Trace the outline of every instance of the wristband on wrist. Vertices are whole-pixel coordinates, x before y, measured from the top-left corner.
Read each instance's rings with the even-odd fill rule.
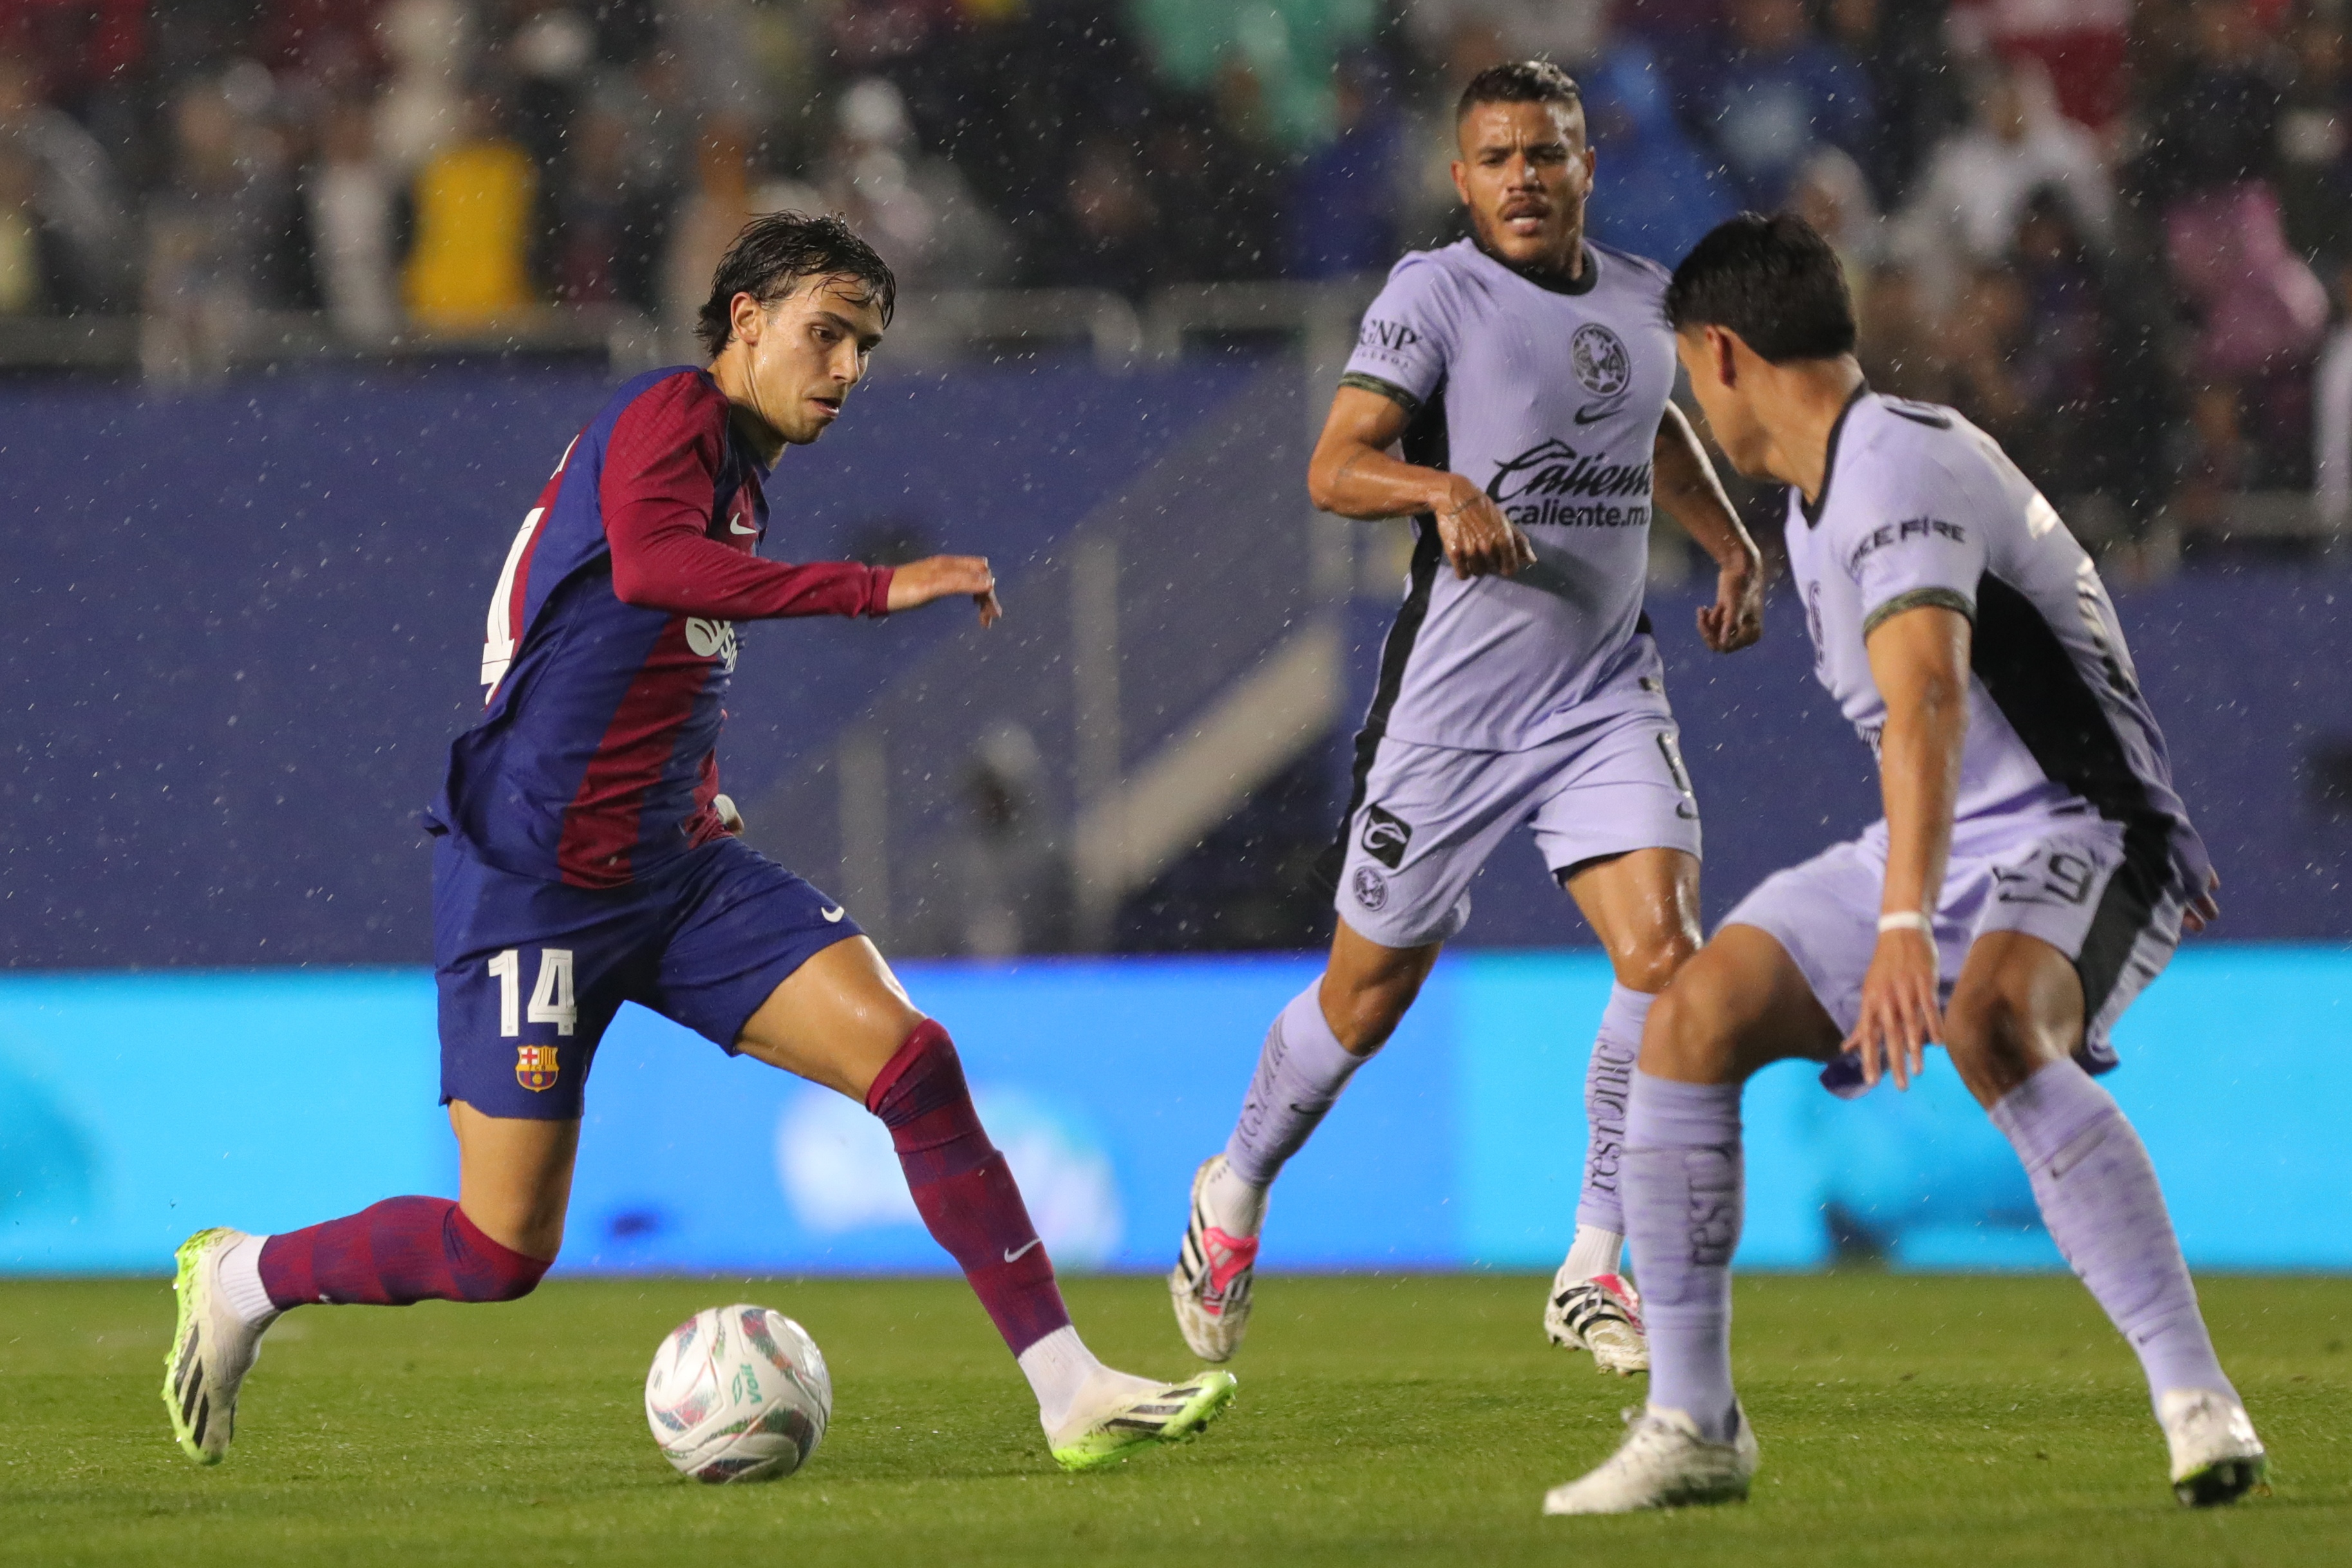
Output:
[[[1916,911],[1899,911],[1882,915],[1877,921],[1877,930],[1882,934],[1896,930],[1916,930],[1933,937],[1933,928],[1929,918],[1923,913]]]

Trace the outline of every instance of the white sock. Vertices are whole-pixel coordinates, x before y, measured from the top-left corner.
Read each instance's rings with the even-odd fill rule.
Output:
[[[1031,1345],[1015,1359],[1039,1401],[1040,1423],[1049,1437],[1057,1437],[1076,1415],[1087,1414],[1098,1405],[1141,1396],[1161,1385],[1108,1368],[1085,1345],[1073,1326],[1064,1325]]]
[[[259,1260],[267,1236],[247,1235],[233,1242],[220,1253],[216,1267],[216,1276],[223,1300],[248,1327],[266,1329],[283,1311],[273,1304],[260,1279]]]
[[[1600,1275],[1618,1272],[1623,1239],[1622,1234],[1580,1223],[1563,1267],[1571,1280],[1583,1281]]]
[[[1202,1186],[1202,1201],[1213,1226],[1237,1239],[1256,1237],[1262,1226],[1269,1188],[1253,1186],[1234,1171],[1229,1161],[1218,1164]]]

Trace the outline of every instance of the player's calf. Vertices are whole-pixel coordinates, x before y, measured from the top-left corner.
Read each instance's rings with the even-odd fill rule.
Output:
[[[550,1262],[514,1252],[484,1235],[450,1200],[410,1196],[385,1200],[360,1213],[293,1232],[264,1237],[222,1228],[198,1232],[178,1249],[174,1287],[177,1312],[163,1395],[176,1440],[191,1458],[207,1465],[222,1459],[233,1435],[237,1396],[268,1328],[288,1309],[309,1303],[400,1305],[430,1299],[480,1302],[513,1300],[532,1291]]]
[[[1087,1348],[1072,1325],[1046,1252],[1003,1155],[993,1147],[978,1118],[953,1045],[944,1028],[926,1019],[876,1076],[866,1094],[866,1106],[888,1128],[919,1215],[936,1240],[954,1257],[1038,1397],[1040,1419],[1055,1460],[1067,1469],[1093,1469],[1122,1459],[1140,1448],[1189,1440],[1230,1404],[1235,1385],[1229,1375],[1215,1372],[1178,1385],[1136,1377],[1108,1368]]]

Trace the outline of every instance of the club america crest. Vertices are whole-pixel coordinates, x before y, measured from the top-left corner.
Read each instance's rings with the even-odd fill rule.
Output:
[[[1570,356],[1573,371],[1585,389],[1597,396],[1612,397],[1627,391],[1632,380],[1631,359],[1622,342],[1609,328],[1595,321],[1580,327],[1570,338]]]
[[[535,1092],[542,1092],[552,1087],[557,1080],[560,1069],[557,1045],[524,1045],[518,1046],[516,1077],[521,1087]]]

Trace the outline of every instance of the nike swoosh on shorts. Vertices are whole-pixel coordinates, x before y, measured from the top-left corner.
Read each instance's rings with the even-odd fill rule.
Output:
[[[739,518],[730,518],[730,528],[731,532],[738,535],[756,535],[759,531],[756,526],[745,526]]]

